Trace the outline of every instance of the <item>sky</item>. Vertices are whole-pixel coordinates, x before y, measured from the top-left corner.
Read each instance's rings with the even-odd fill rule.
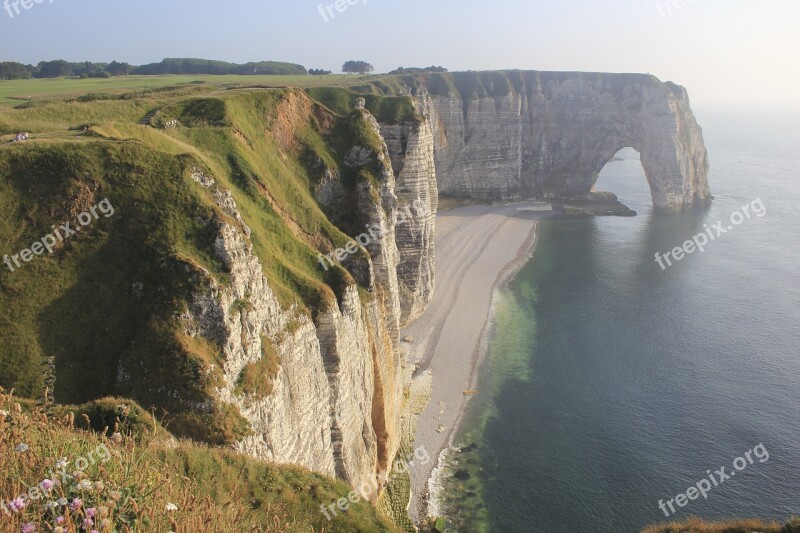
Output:
[[[646,72],[687,87],[694,104],[800,106],[800,2],[794,0],[375,0],[340,0],[346,9],[340,11],[328,0],[25,0],[32,3],[30,9],[0,9],[0,61],[38,62],[42,60],[156,62],[166,57],[196,57],[236,62],[279,60],[338,71],[345,60],[367,60],[379,73],[399,67],[440,65],[452,70],[519,69],[612,72]]]

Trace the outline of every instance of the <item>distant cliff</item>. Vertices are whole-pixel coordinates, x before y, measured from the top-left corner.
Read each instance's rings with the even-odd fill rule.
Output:
[[[709,164],[701,130],[691,110],[686,89],[671,83],[663,83],[651,75],[510,71],[500,72],[437,74],[403,78],[404,82],[421,103],[433,127],[437,176],[440,192],[447,195],[480,198],[537,197],[547,199],[582,196],[591,190],[604,166],[621,148],[632,147],[640,152],[655,207],[662,212],[676,212],[687,208],[707,205],[711,198],[707,179]]]

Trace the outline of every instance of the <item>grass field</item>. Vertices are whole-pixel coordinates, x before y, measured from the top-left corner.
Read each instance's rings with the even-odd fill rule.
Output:
[[[261,85],[283,87],[293,86],[303,88],[326,86],[348,86],[364,83],[377,76],[356,76],[340,75],[318,76],[253,76],[231,75],[164,75],[162,76],[124,76],[112,78],[59,78],[0,81],[0,104],[20,104],[21,100],[57,97],[76,96],[88,93],[125,91],[199,82],[221,85]]]

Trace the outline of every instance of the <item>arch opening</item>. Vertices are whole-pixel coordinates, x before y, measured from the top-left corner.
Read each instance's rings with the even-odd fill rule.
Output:
[[[653,203],[653,194],[652,185],[649,181],[643,164],[640,152],[630,146],[618,150],[595,177],[592,192],[596,194],[603,193],[611,193],[617,196],[621,203],[638,212],[652,211]]]

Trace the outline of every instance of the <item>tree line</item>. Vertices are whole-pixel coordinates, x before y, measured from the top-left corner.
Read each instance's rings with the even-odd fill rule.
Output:
[[[84,78],[95,77],[110,77],[130,74],[134,67],[128,64],[115,61],[108,63],[78,62],[68,62],[64,60],[57,60],[53,61],[42,61],[35,66],[30,64],[26,65],[18,62],[0,62],[0,80],[26,79],[37,78],[51,78],[67,76],[75,76]]]
[[[132,74],[149,75],[178,74],[236,75],[307,75],[307,69],[302,65],[272,61],[252,62],[240,64],[219,61],[189,58],[168,58],[158,63],[154,63],[133,68]]]
[[[96,78],[131,75],[165,75],[170,74],[201,75],[331,75],[331,70],[317,69],[307,70],[304,66],[290,63],[267,61],[238,64],[219,61],[189,58],[166,58],[160,62],[137,66],[115,60],[109,63],[99,62],[70,62],[63,60],[43,61],[35,65],[27,65],[17,62],[0,62],[0,80],[67,77]],[[342,72],[349,74],[368,74],[374,72],[374,67],[369,62],[358,60],[349,60],[342,65]],[[448,71],[442,67],[432,66],[424,68],[407,68],[401,67],[388,74],[416,74]]]
[[[185,58],[167,58],[160,62],[137,66],[122,62],[114,61],[110,63],[70,62],[63,60],[43,61],[35,65],[27,65],[17,62],[0,62],[0,80],[67,77],[106,77],[132,75],[197,74],[216,75],[229,74],[246,75],[305,75],[308,71],[301,65],[268,61],[239,64],[208,60]]]
[[[368,62],[351,60],[344,63],[342,67],[342,72],[349,74],[366,74],[370,73],[374,71],[374,67],[370,64]]]
[[[421,68],[415,67],[409,68],[399,67],[399,68],[389,72],[389,74],[393,75],[398,74],[411,75],[415,74],[438,73],[443,73],[448,72],[448,69],[440,66],[431,66],[429,67]]]

